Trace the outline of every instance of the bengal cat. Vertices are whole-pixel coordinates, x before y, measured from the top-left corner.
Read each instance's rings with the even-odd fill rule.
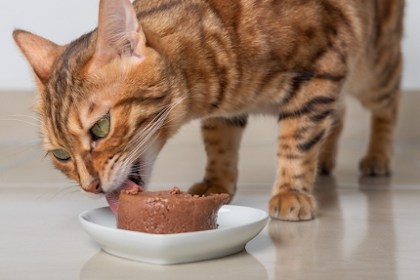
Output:
[[[342,128],[344,109],[341,100],[344,93],[353,94],[372,114],[369,150],[359,166],[364,175],[382,176],[390,174],[393,137],[399,100],[402,59],[400,43],[403,31],[404,0],[229,0],[137,0],[132,4],[127,0],[100,0],[98,28],[65,46],[59,46],[48,40],[21,30],[14,31],[14,39],[34,71],[39,93],[35,107],[40,116],[42,143],[57,168],[79,183],[83,191],[99,194],[105,194],[112,208],[116,210],[119,190],[130,188],[135,184],[147,186],[155,158],[166,142],[183,124],[195,119],[202,119],[202,133],[208,159],[204,180],[190,187],[190,193],[203,194],[226,192],[235,195],[239,144],[250,113],[274,114],[278,119],[277,175],[269,204],[269,213],[272,218],[293,221],[314,219],[317,206],[312,191],[316,173],[329,174],[334,168],[338,137]]]

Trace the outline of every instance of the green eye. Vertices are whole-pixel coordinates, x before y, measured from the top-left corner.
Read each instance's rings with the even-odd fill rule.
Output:
[[[56,149],[58,150],[53,150],[52,152],[54,156],[58,159],[62,160],[66,160],[70,159],[71,156],[70,155],[66,150],[62,149]]]
[[[107,136],[109,132],[110,128],[110,122],[109,117],[108,117],[100,119],[93,127],[92,127],[90,131],[95,138],[103,138]]]

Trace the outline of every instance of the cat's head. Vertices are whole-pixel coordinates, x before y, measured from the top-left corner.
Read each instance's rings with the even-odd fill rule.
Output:
[[[139,24],[132,4],[127,0],[102,0],[100,4],[99,22],[98,29],[77,39],[68,45],[60,46],[40,37],[24,31],[16,30],[13,35],[16,42],[33,69],[38,87],[39,95],[35,108],[40,116],[41,132],[43,146],[51,157],[56,167],[66,174],[69,178],[76,180],[85,191],[96,193],[108,193],[122,188],[128,179],[137,184],[147,184],[155,158],[166,141],[177,129],[185,117],[186,113],[182,95],[169,77],[167,67],[159,53],[148,45],[142,28]]]

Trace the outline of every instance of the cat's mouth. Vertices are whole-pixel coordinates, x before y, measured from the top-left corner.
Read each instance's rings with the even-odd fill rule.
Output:
[[[140,187],[140,189],[144,189],[141,187],[144,187],[144,182],[140,174],[140,161],[139,161],[132,165],[128,178],[122,185],[115,190],[112,191],[106,194],[106,199],[113,213],[116,215],[118,211],[118,202],[121,190],[130,190],[136,187]]]
[[[140,173],[140,169],[141,165],[140,161],[137,161],[134,165],[133,163],[128,179],[139,186],[143,186],[144,184],[144,183],[141,177]]]

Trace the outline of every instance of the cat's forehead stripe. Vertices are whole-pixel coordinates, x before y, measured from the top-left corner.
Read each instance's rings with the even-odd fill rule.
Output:
[[[64,133],[69,114],[72,107],[76,100],[81,98],[80,93],[77,89],[82,87],[83,83],[77,77],[77,73],[80,67],[84,65],[87,60],[90,59],[93,54],[94,49],[92,45],[92,31],[69,44],[64,50],[55,63],[53,72],[46,95],[46,102],[48,114],[54,121],[55,130],[60,133]]]
[[[65,148],[66,144],[65,146],[62,140],[61,142],[59,135],[55,132],[54,127],[51,122],[47,123],[48,124],[43,125],[43,133],[46,140],[44,142],[47,147],[45,147],[49,150],[61,148]]]
[[[69,119],[69,125],[74,124],[79,130],[83,130],[84,129],[82,121],[80,117],[80,114],[78,110],[74,110],[71,112],[73,112],[71,116],[72,116],[72,119]]]
[[[88,108],[88,114],[90,114],[94,111],[96,106],[95,103],[91,101]]]

